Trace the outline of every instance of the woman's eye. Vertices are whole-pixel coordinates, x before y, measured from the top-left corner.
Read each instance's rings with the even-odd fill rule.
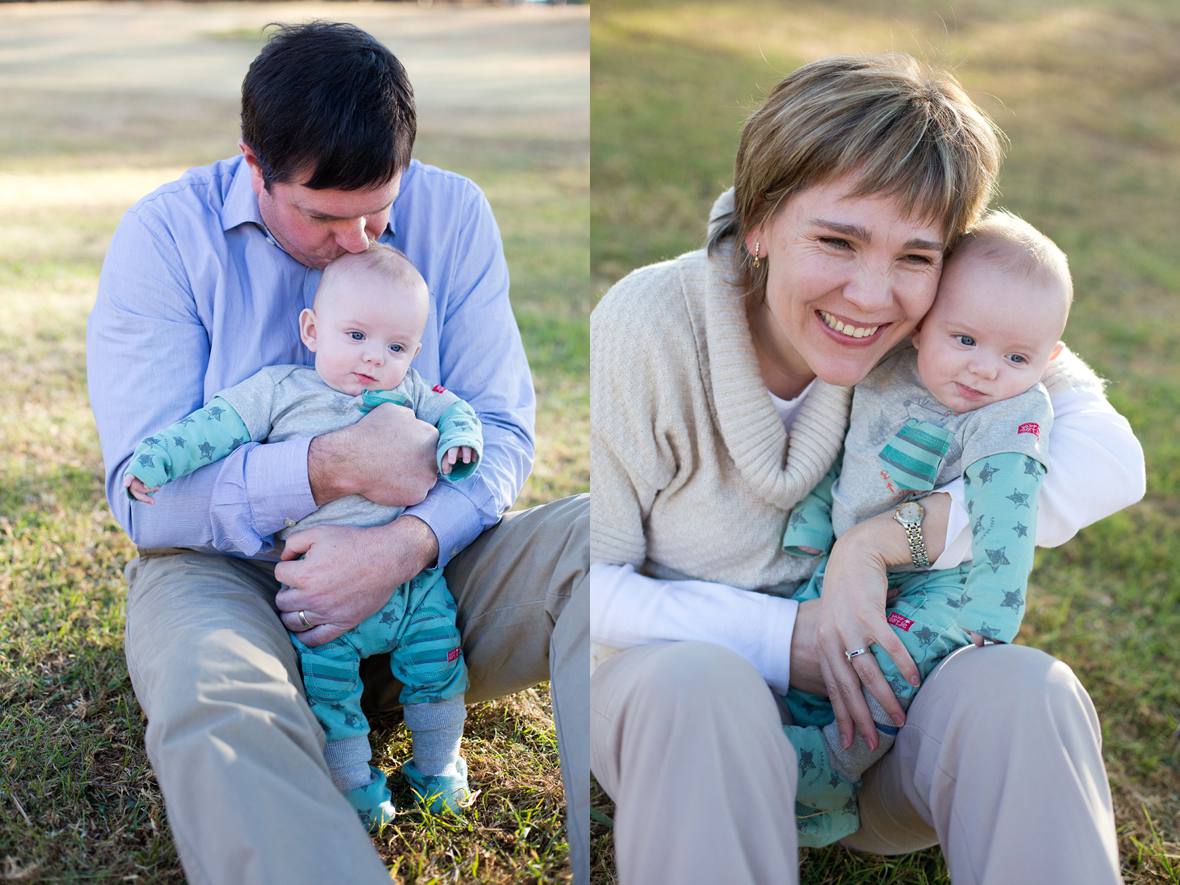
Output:
[[[825,245],[835,249],[843,251],[851,249],[851,243],[845,239],[836,237],[820,237],[819,241]]]
[[[921,254],[912,254],[904,256],[904,262],[922,266],[927,266],[933,264],[933,260],[930,256]]]
[[[958,334],[953,336],[959,344],[970,347],[975,345],[975,340],[972,336],[964,334]]]
[[[364,341],[364,334],[358,331],[352,331],[348,333],[352,340],[357,341]]]

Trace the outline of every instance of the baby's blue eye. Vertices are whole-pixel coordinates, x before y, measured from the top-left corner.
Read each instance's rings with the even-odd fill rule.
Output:
[[[957,341],[962,345],[970,347],[975,345],[975,340],[972,336],[964,334],[959,334],[954,336]]]
[[[357,341],[364,341],[364,334],[358,331],[352,331],[348,333],[352,340]]]
[[[390,351],[394,353],[399,353],[403,352],[404,348],[401,344],[391,344],[389,347]]]
[[[1013,363],[1018,364],[1026,364],[1028,361],[1026,357],[1020,354],[1012,354],[1008,357]]]

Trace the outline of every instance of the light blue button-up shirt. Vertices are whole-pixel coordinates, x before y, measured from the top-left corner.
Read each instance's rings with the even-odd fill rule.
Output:
[[[311,304],[321,272],[296,262],[270,237],[262,221],[246,163],[239,156],[190,171],[139,201],[120,221],[104,263],[87,334],[88,384],[104,457],[107,497],[116,518],[139,547],[188,547],[253,557],[270,547],[273,533],[316,509],[307,474],[308,439],[242,446],[227,458],[159,490],[154,507],[130,502],[120,482],[128,458],[138,441],[200,407],[217,393],[271,364],[314,364],[314,357],[299,340],[298,314]],[[404,174],[382,241],[404,251],[425,279],[431,294],[430,315],[414,368],[432,383],[440,383],[473,405],[483,422],[485,449],[479,474],[461,484],[438,483],[424,502],[405,511],[426,521],[438,538],[441,566],[499,518],[516,497],[533,464],[535,400],[528,366],[508,298],[509,279],[498,229],[483,192],[464,177],[413,161]]]

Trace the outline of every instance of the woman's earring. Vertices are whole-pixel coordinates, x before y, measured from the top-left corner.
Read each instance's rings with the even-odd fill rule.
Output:
[[[753,253],[753,260],[752,265],[754,269],[759,269],[761,261],[760,256],[760,242],[756,240]]]

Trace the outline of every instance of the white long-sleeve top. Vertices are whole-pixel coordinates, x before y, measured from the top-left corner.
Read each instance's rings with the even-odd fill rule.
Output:
[[[629,564],[593,563],[591,567],[591,642],[619,649],[660,641],[707,640],[729,648],[751,663],[775,691],[786,692],[790,680],[790,650],[798,604],[790,599],[700,580],[658,580],[638,574]],[[1129,424],[1097,390],[1066,388],[1053,392],[1054,426],[1049,441],[1049,468],[1040,490],[1036,537],[1038,546],[1053,547],[1065,543],[1081,529],[1140,500],[1146,489],[1143,451]],[[962,479],[935,490],[950,494],[951,505],[944,551],[931,568],[948,569],[970,558],[971,540]],[[789,402],[772,397],[788,431],[809,390]]]

